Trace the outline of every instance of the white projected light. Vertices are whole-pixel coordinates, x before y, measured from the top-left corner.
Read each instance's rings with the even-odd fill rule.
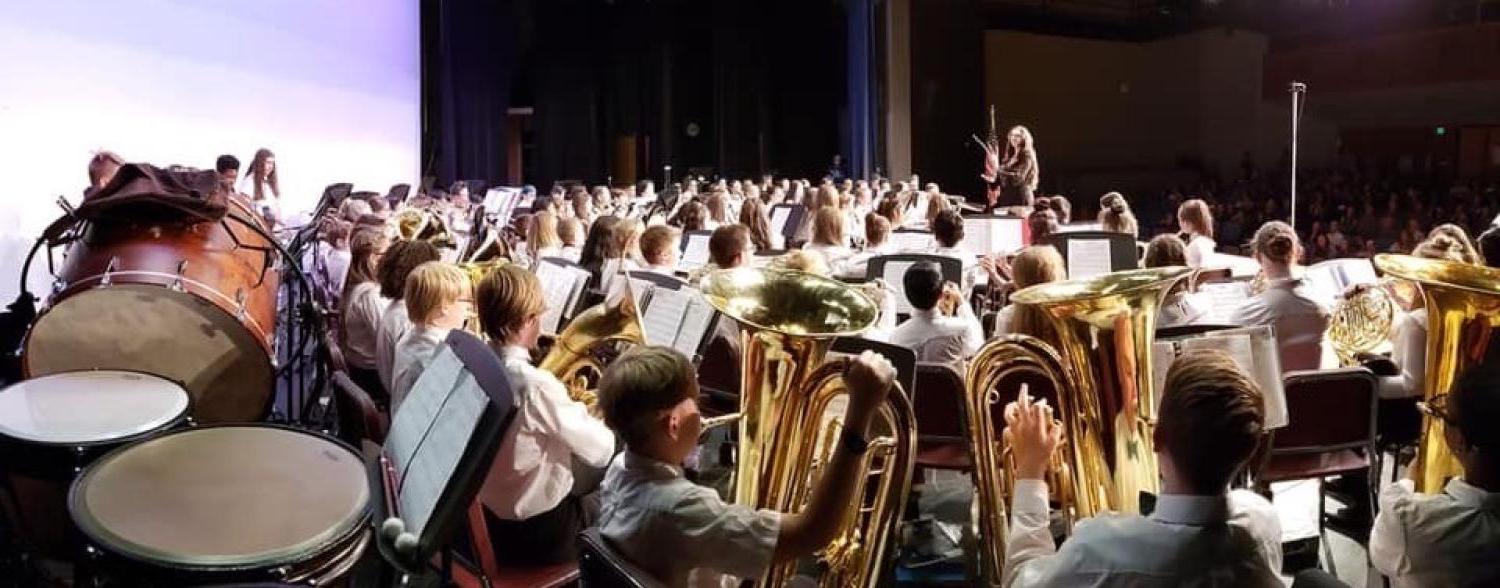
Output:
[[[369,0],[356,3],[327,0],[261,0],[254,2],[197,2],[161,0],[120,3],[71,0],[0,3],[0,101],[0,171],[6,182],[0,193],[0,305],[13,298],[26,248],[59,212],[54,202],[61,195],[76,204],[87,184],[86,165],[93,152],[108,148],[128,161],[212,168],[217,155],[233,154],[247,167],[256,149],[264,146],[277,154],[284,215],[312,208],[325,185],[339,181],[383,193],[396,183],[418,184],[420,152],[420,60],[418,3],[407,0]],[[42,263],[31,275],[32,292],[41,293],[51,279]]]

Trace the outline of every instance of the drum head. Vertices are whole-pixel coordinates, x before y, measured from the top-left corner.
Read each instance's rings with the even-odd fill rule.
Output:
[[[117,442],[157,430],[177,421],[187,410],[188,396],[181,386],[167,379],[145,373],[111,370],[99,370],[54,374],[20,382],[0,391],[0,435],[36,444],[78,446]]]
[[[280,566],[308,559],[358,529],[369,515],[370,490],[361,457],[341,445],[306,432],[266,426],[225,426],[188,430],[162,436],[114,451],[94,464],[74,484],[69,501],[73,520],[84,533],[108,550],[133,559],[175,569],[242,569]]]
[[[35,376],[80,370],[109,369],[139,370],[182,382],[192,398],[192,416],[201,423],[242,422],[261,420],[265,416],[273,384],[273,368],[264,349],[240,322],[214,305],[190,293],[159,286],[120,284],[84,290],[65,298],[43,313],[33,326],[26,343],[24,360],[28,375]]]

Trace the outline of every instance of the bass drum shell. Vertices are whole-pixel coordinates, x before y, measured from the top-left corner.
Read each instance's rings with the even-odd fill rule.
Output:
[[[24,346],[23,366],[28,377],[88,369],[124,369],[155,374],[181,383],[192,398],[192,417],[201,423],[262,421],[270,410],[275,376],[273,335],[278,279],[273,267],[274,244],[241,222],[263,226],[239,199],[232,199],[231,216],[222,222],[121,222],[92,226],[70,250],[58,277],[65,286],[32,326]]]

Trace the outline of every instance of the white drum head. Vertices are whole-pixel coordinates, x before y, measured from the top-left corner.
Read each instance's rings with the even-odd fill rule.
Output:
[[[212,304],[192,294],[160,286],[120,284],[81,291],[63,299],[39,316],[26,341],[24,361],[28,376],[97,369],[135,370],[159,375],[182,383],[192,398],[192,415],[200,423],[245,422],[264,419],[273,385],[273,369],[265,350],[239,321]]]
[[[181,386],[164,378],[143,373],[109,370],[54,374],[20,382],[0,391],[0,434],[32,443],[60,445],[85,445],[115,441],[160,429],[181,417],[188,407],[188,396]]]

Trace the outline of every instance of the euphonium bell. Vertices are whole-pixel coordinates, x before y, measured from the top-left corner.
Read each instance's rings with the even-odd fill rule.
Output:
[[[448,230],[441,216],[430,211],[416,208],[404,208],[392,217],[399,240],[426,241],[437,247],[452,247],[455,243],[453,236]]]
[[[1029,385],[1033,397],[1049,398],[1063,424],[1064,438],[1049,486],[1068,522],[1109,510],[1137,513],[1140,493],[1157,491],[1159,474],[1152,439],[1157,393],[1153,388],[1152,350],[1160,301],[1175,284],[1192,273],[1189,268],[1173,267],[1119,272],[1088,279],[1039,284],[1012,294],[1012,303],[1031,305],[1045,313],[1056,332],[1058,349],[1032,336],[1012,335],[987,343],[970,363],[966,381],[966,406],[979,506],[983,572],[993,582],[1000,581],[1006,523],[1004,513],[1015,481],[996,433],[1004,428],[1002,405],[1015,397],[1021,385]]]
[[[1375,266],[1386,275],[1419,283],[1428,315],[1426,369],[1423,396],[1426,400],[1447,393],[1465,369],[1483,362],[1494,353],[1495,335],[1500,326],[1500,270],[1464,263],[1403,255],[1381,254],[1374,258]],[[1410,471],[1417,491],[1430,493],[1440,491],[1448,479],[1462,472],[1444,436],[1444,424],[1441,419],[1425,417],[1419,449]]]
[[[852,286],[820,276],[788,270],[742,268],[712,272],[705,277],[701,290],[711,305],[740,324],[742,353],[738,464],[735,477],[736,503],[786,512],[799,511],[810,498],[816,470],[833,453],[842,425],[837,419],[846,391],[841,377],[843,362],[823,363],[824,356],[836,337],[855,336],[875,323],[879,311],[875,303]],[[872,478],[851,496],[840,535],[818,555],[823,569],[818,582],[821,586],[866,587],[877,585],[879,568],[909,491],[917,435],[908,398],[900,390],[891,392],[873,424],[865,472]],[[771,569],[760,581],[760,586],[779,586],[793,574],[793,563]]]
[[[596,387],[605,367],[622,353],[627,346],[645,344],[644,332],[630,281],[621,275],[625,283],[624,294],[613,304],[606,302],[593,306],[574,317],[556,338],[552,347],[537,367],[555,375],[568,389],[572,399],[593,406],[597,400]]]

